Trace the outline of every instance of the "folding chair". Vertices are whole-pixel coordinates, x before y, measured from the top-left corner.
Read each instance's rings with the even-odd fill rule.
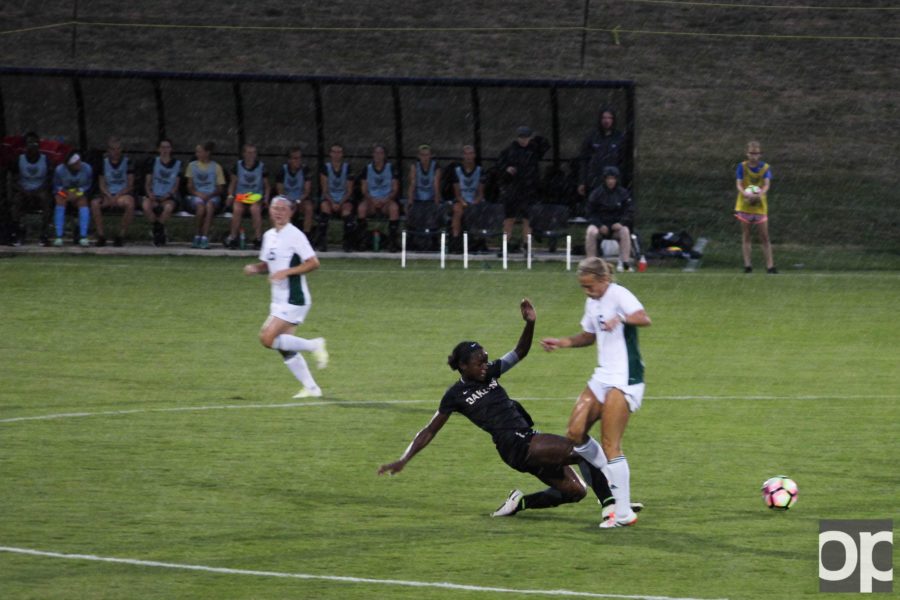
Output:
[[[410,206],[406,217],[405,228],[407,235],[409,248],[414,251],[433,251],[438,249],[438,239],[446,219],[446,207],[442,205],[437,205],[432,202],[416,202]]]
[[[503,222],[505,218],[505,210],[502,204],[482,202],[466,208],[463,216],[464,227],[472,239],[474,251],[487,251],[487,239],[501,236],[503,232]]]
[[[555,252],[559,238],[566,235],[568,230],[569,207],[555,204],[537,204],[531,207],[529,222],[535,236],[538,241],[544,238],[548,238],[548,248],[549,252]]]

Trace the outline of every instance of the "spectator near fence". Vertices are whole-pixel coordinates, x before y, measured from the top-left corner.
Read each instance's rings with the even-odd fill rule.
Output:
[[[604,107],[599,111],[597,127],[587,135],[582,144],[579,154],[580,160],[578,193],[582,196],[587,196],[595,189],[603,185],[603,172],[606,167],[613,166],[622,171],[625,147],[625,139],[623,133],[615,129],[616,114],[612,109]]]
[[[90,222],[90,209],[88,205],[88,196],[93,186],[93,171],[90,165],[82,161],[80,154],[75,151],[68,153],[62,164],[58,165],[54,171],[53,182],[53,190],[55,202],[54,213],[54,223],[56,235],[53,245],[59,247],[63,245],[63,239],[66,209],[70,205],[77,207],[79,228],[77,234],[73,236],[75,242],[84,247],[89,246],[88,229]]]
[[[352,251],[355,240],[356,223],[354,219],[352,198],[354,182],[350,164],[344,160],[344,149],[342,144],[335,143],[330,146],[329,161],[320,166],[319,176],[321,195],[319,229],[315,246],[322,251],[327,251],[327,239],[328,223],[332,215],[339,215],[343,220],[343,251],[348,252]]]
[[[158,156],[148,159],[145,169],[145,194],[142,205],[144,214],[152,229],[153,240],[154,246],[162,246],[166,244],[167,240],[165,225],[175,210],[179,200],[181,161],[172,157],[173,146],[171,140],[165,138],[160,140],[157,147]]]
[[[462,163],[453,166],[449,174],[453,189],[454,199],[451,217],[451,241],[450,245],[451,251],[457,252],[461,251],[461,237],[465,210],[469,207],[478,204],[484,200],[484,186],[482,168],[477,162],[476,149],[471,145],[464,145],[463,150]]]
[[[544,138],[536,135],[528,125],[517,128],[515,140],[503,150],[497,160],[496,167],[500,175],[500,199],[504,206],[505,214],[503,225],[504,232],[511,241],[513,227],[516,220],[521,218],[523,242],[531,232],[529,221],[529,208],[539,200],[538,192],[540,183],[540,161],[550,148],[550,143]]]
[[[295,209],[294,219],[301,218],[303,231],[308,239],[312,239],[313,235],[315,205],[312,199],[312,180],[310,179],[308,167],[304,164],[302,150],[298,147],[292,147],[287,154],[287,162],[283,164],[276,175],[275,185],[277,194],[284,196],[293,202]]]
[[[258,250],[261,246],[262,240],[262,210],[267,206],[271,190],[267,171],[264,164],[258,158],[258,152],[255,145],[247,143],[242,148],[241,157],[231,170],[228,190],[227,205],[232,208],[232,215],[229,235],[224,242],[227,248],[234,249],[238,247],[238,235],[241,228],[244,211],[249,209],[253,230],[253,248]]]
[[[122,209],[122,215],[118,233],[114,239],[114,246],[122,246],[129,226],[133,219],[135,207],[134,186],[134,171],[133,164],[123,152],[121,140],[117,137],[109,137],[107,144],[107,152],[98,165],[98,195],[91,200],[91,210],[94,221],[96,234],[96,246],[101,247],[106,245],[106,239],[103,218],[103,211],[111,209]]]
[[[40,138],[36,132],[28,132],[25,136],[25,152],[14,159],[11,165],[11,187],[8,206],[9,228],[9,242],[17,246],[25,236],[22,221],[25,210],[37,208],[41,214],[41,227],[39,235],[40,245],[48,245],[47,231],[50,220],[52,202],[51,191],[51,178],[52,170],[50,161],[40,150]]]
[[[366,235],[368,230],[367,219],[370,215],[381,215],[388,218],[389,235],[387,241],[388,250],[394,251],[398,248],[399,216],[399,206],[396,201],[400,190],[398,170],[386,160],[387,154],[385,146],[377,143],[373,148],[372,160],[360,176],[360,183],[362,198],[357,209],[359,231],[362,236]]]
[[[620,173],[616,167],[608,166],[603,171],[604,184],[591,192],[586,204],[586,218],[588,225],[586,231],[585,246],[587,259],[597,257],[598,240],[612,238],[618,241],[619,247],[618,271],[631,270],[631,235],[634,225],[635,205],[629,190],[620,185]]]
[[[209,233],[214,215],[221,206],[221,199],[225,184],[224,172],[219,164],[213,161],[211,157],[215,147],[212,141],[195,146],[196,159],[187,165],[185,172],[189,196],[188,201],[188,209],[194,212],[196,229],[192,244],[193,248],[209,249]]]

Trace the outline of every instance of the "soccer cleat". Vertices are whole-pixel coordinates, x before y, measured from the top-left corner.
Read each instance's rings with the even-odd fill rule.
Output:
[[[513,516],[519,511],[519,503],[524,493],[517,489],[513,489],[510,493],[506,501],[497,509],[491,513],[491,517]]]
[[[309,388],[305,388],[301,389],[298,393],[293,396],[294,399],[298,399],[311,398],[322,397],[323,394],[321,388],[316,387],[311,389]]]
[[[199,248],[202,249],[209,249],[209,242],[208,237],[204,236],[201,236],[200,239]]]
[[[636,514],[632,513],[630,517],[623,520],[618,519],[613,515],[609,518],[602,521],[599,525],[600,529],[623,527],[633,526],[637,522],[638,518]]]
[[[89,241],[87,237],[81,237],[78,242],[80,246],[84,247],[88,247],[89,245]]]
[[[62,241],[64,240],[60,237],[56,237],[53,243],[54,248],[55,247],[62,247],[64,242]]]
[[[620,260],[617,264],[616,269],[617,272],[624,272],[625,269],[623,264]]]
[[[602,507],[601,516],[604,521],[614,516],[614,512],[615,504],[613,503],[606,506]],[[637,502],[632,502],[630,505],[633,512],[636,513],[640,512],[644,507],[643,503]]]
[[[745,266],[744,269],[744,273],[747,274],[752,273],[752,266]]]
[[[323,369],[328,366],[329,358],[329,353],[327,352],[326,345],[324,338],[321,341],[321,347],[318,349],[313,351],[312,353],[316,360],[316,365],[318,369]]]
[[[96,246],[99,247],[105,247],[107,242],[106,238],[102,235],[98,235],[96,241]]]
[[[115,247],[122,247],[124,243],[123,238],[122,236],[117,236],[114,238],[113,245]]]
[[[201,246],[201,237],[199,235],[194,236],[191,248],[200,248]]]
[[[778,272],[777,268],[773,266],[773,267],[767,269],[767,274],[777,274]]]

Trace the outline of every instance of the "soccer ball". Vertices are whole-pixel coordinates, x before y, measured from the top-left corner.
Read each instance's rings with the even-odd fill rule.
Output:
[[[766,480],[763,484],[761,489],[763,499],[767,507],[774,510],[788,510],[797,503],[799,488],[793,480],[783,475],[779,475]]]
[[[745,196],[749,198],[751,195],[758,194],[762,191],[760,187],[753,185],[751,185],[744,188],[744,192]]]

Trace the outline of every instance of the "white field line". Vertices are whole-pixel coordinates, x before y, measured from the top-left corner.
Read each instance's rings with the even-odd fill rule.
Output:
[[[368,578],[331,575],[320,575],[228,568],[111,557],[105,557],[93,555],[60,553],[23,548],[0,546],[0,552],[41,557],[133,565],[133,566],[196,571],[232,575],[326,581],[333,582],[444,589],[473,592],[500,593],[526,595],[637,600],[700,600],[693,598],[676,598],[665,596],[629,595],[582,592],[558,589],[554,590],[519,589],[470,585],[445,582],[431,582]]]
[[[137,409],[126,409],[90,412],[76,412],[4,418],[0,420],[0,424],[30,421],[36,421],[103,416],[112,416],[151,413],[192,412],[224,410],[265,409],[279,409],[342,405],[431,404],[437,405],[440,401],[435,398],[423,399],[395,400],[330,400],[289,403],[208,405],[204,406],[172,407]],[[752,396],[730,395],[717,396],[709,395],[673,395],[671,396],[648,396],[644,399],[666,401],[681,400],[725,401],[732,400],[779,400],[783,401],[798,400],[807,401],[869,399],[900,399],[900,395],[800,395],[796,396],[756,395]],[[520,397],[519,400],[531,402],[556,401],[575,401],[576,395],[569,397]]]

